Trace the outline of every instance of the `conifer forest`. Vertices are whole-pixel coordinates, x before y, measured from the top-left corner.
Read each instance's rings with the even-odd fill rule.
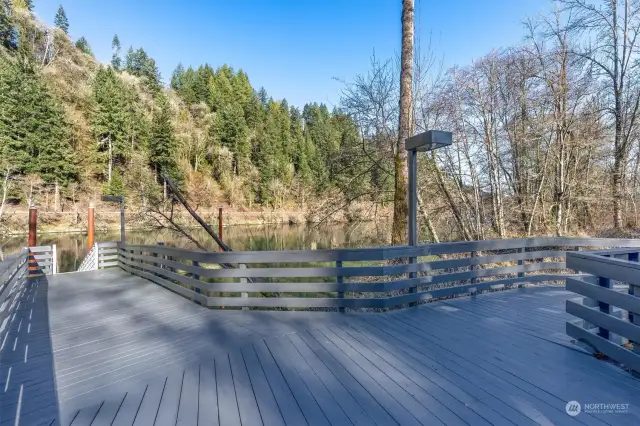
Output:
[[[522,43],[490,52],[472,62],[443,70],[436,42],[427,49],[414,49],[412,30],[409,55],[387,58],[372,55],[369,69],[344,81],[339,104],[290,105],[286,99],[274,99],[265,87],[253,87],[250,75],[214,56],[211,63],[177,65],[171,75],[161,75],[153,57],[142,47],[113,35],[111,62],[100,64],[92,54],[91,41],[75,34],[62,4],[49,27],[35,17],[31,0],[0,0],[0,232],[10,232],[14,214],[35,203],[52,212],[69,211],[99,200],[101,195],[124,195],[129,209],[159,211],[171,204],[164,177],[170,177],[197,208],[204,210],[223,205],[238,211],[303,211],[309,221],[393,220],[395,229],[403,230],[397,203],[406,203],[406,156],[403,137],[430,129],[453,131],[453,146],[420,156],[418,178],[421,241],[464,240],[536,235],[625,234],[640,226],[638,203],[640,199],[640,40],[640,9],[633,0],[550,0],[547,14],[529,17],[522,25]],[[412,72],[412,79],[401,85],[406,65]],[[404,231],[393,237],[393,243],[403,243]]]

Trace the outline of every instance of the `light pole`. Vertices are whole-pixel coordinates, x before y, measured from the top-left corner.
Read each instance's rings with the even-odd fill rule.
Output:
[[[109,202],[116,202],[120,204],[121,231],[121,243],[124,244],[125,242],[125,227],[124,204],[124,196],[102,196],[102,201]]]
[[[408,153],[409,204],[408,233],[408,241],[409,245],[413,246],[417,245],[418,232],[417,229],[417,153],[432,151],[439,148],[448,146],[452,144],[452,133],[450,132],[435,130],[429,130],[406,139],[405,143],[405,147]],[[414,258],[412,263],[416,263]]]

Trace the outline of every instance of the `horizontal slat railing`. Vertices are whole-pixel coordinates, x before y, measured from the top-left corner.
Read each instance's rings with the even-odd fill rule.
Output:
[[[20,295],[24,290],[24,285],[27,279],[28,253],[26,248],[16,256],[12,257],[10,261],[0,263],[0,347],[4,346],[12,316],[18,307],[18,300]]]
[[[118,262],[122,269],[155,282],[207,306],[216,307],[300,308],[372,308],[376,309],[396,307],[432,299],[544,281],[563,280],[568,272],[565,262],[566,251],[584,247],[621,247],[640,246],[640,241],[635,240],[543,237],[526,239],[462,242],[393,247],[359,248],[353,249],[228,252],[219,253],[187,250],[158,245],[125,245],[119,247]],[[415,263],[404,262],[409,258],[417,258]],[[234,267],[221,268],[220,263]]]
[[[566,323],[567,334],[590,347],[593,352],[604,354],[636,372],[640,372],[640,265],[638,261],[640,249],[621,249],[599,250],[588,252],[567,253],[567,266],[588,275],[568,277],[566,281],[566,289],[586,298],[580,303],[568,299],[566,306],[567,312],[579,319]]]
[[[57,273],[57,254],[56,245],[49,246],[28,247],[29,255],[29,277],[36,277],[42,275],[52,275]]]
[[[118,266],[118,242],[100,242],[96,243],[97,263],[97,269],[103,269],[110,268]]]

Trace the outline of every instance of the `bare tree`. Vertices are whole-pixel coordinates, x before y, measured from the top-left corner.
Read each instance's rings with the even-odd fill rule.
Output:
[[[586,59],[590,64],[602,77],[604,84],[603,94],[608,101],[607,109],[613,120],[614,133],[612,178],[613,214],[613,222],[616,229],[623,226],[622,213],[627,164],[632,136],[636,127],[636,121],[640,100],[640,91],[638,84],[637,36],[640,30],[640,8],[637,0],[602,0],[596,4],[587,0],[559,0],[566,10],[578,17],[568,25],[568,30],[587,38],[588,44],[571,52],[577,56]]]

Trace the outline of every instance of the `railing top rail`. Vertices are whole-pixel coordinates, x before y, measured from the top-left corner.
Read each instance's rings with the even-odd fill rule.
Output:
[[[306,262],[331,261],[380,261],[400,258],[490,250],[502,250],[551,246],[569,246],[602,247],[613,246],[640,247],[640,240],[628,239],[598,238],[544,237],[533,237],[533,238],[442,243],[434,244],[423,244],[416,246],[391,246],[360,248],[345,248],[310,250],[254,251],[209,252],[152,245],[143,245],[125,244],[123,248],[171,255],[177,258],[196,260],[201,262],[218,263]]]
[[[616,280],[636,285],[640,285],[640,263],[623,259],[608,257],[602,255],[603,251],[598,251],[594,252],[567,252],[567,267],[573,269],[593,275]]]
[[[3,261],[0,265],[0,276],[6,272],[6,271],[11,269],[24,258],[27,254],[26,247],[20,251],[20,252],[16,254],[10,255],[8,260]]]
[[[53,246],[38,246],[34,247],[29,247],[29,250],[33,253],[48,252],[52,252],[53,250]]]

